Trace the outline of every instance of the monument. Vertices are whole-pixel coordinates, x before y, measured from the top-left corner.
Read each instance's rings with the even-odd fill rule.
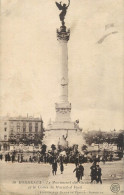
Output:
[[[55,121],[52,122],[50,121],[46,130],[45,131],[44,143],[48,146],[49,145],[50,146],[53,144],[57,146],[59,145],[62,146],[66,146],[70,144],[75,140],[77,135],[82,137],[82,129],[80,129],[78,125],[79,121],[77,120],[74,122],[71,121],[71,115],[70,117],[71,111],[71,104],[68,100],[68,49],[67,44],[69,40],[70,34],[70,29],[67,29],[64,21],[67,10],[70,4],[70,0],[68,4],[68,5],[56,2],[57,7],[61,10],[62,10],[59,16],[61,21],[62,25],[58,30],[57,28],[57,39],[59,43],[60,51],[60,60],[59,64],[61,73],[60,84],[60,89],[61,93],[60,95],[60,99],[58,103],[55,103],[56,117]]]

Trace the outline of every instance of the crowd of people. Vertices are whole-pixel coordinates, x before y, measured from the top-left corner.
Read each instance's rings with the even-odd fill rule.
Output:
[[[60,154],[55,153],[48,155],[45,154],[44,156],[37,154],[37,156],[29,156],[28,160],[25,161],[24,157],[22,153],[21,154],[17,154],[13,152],[14,153],[7,153],[4,155],[0,154],[0,158],[1,162],[4,158],[5,162],[11,161],[12,163],[16,161],[16,162],[20,163],[25,162],[38,162],[38,163],[42,162],[51,164],[52,170],[52,174],[55,175],[57,174],[57,170],[59,166],[60,170],[61,174],[63,174],[64,170],[64,165],[67,165],[68,161],[69,162],[67,157]],[[72,171],[74,172],[77,179],[77,182],[80,182],[80,179],[81,181],[84,175],[84,168],[83,164],[85,161],[85,159],[80,155],[76,155],[78,156],[73,157],[73,162],[75,165],[75,169]],[[100,166],[98,165],[98,161],[99,162],[97,158],[96,157],[94,161],[93,159],[93,163],[91,167],[90,166],[91,171],[91,175],[90,173],[91,179],[91,183],[97,182],[95,183],[101,183],[102,185],[102,178],[101,180],[102,172]]]

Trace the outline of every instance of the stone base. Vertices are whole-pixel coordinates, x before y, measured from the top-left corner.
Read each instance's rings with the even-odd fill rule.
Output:
[[[75,144],[79,144],[78,142],[80,139],[83,145],[83,135],[82,130],[77,129],[74,122],[53,122],[53,124],[48,125],[48,129],[45,130],[44,143],[45,144],[46,144],[49,150],[51,149],[51,145],[53,144],[56,145],[57,148],[59,144],[60,145],[64,147],[71,146],[73,146]]]

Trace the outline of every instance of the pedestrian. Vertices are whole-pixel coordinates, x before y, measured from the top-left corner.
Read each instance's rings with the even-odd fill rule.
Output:
[[[12,159],[12,164],[15,160],[15,156],[13,152],[12,156],[11,161]]]
[[[56,175],[57,169],[57,160],[55,158],[52,163],[52,171],[53,175]]]
[[[103,162],[103,164],[105,164],[106,159],[105,159],[104,155],[102,160]]]
[[[98,182],[97,181],[97,170],[95,161],[91,167],[90,166],[91,172],[91,183],[94,181]]]
[[[8,161],[7,154],[5,154],[5,162],[7,162]]]
[[[77,165],[73,172],[77,172],[76,173],[77,182],[79,182],[81,177],[81,173],[79,168],[79,164],[77,164]]]
[[[61,174],[63,174],[64,168],[63,162],[64,160],[62,155],[61,154],[59,158],[60,164],[60,168]]]
[[[32,159],[30,155],[29,160],[29,162],[32,162]]]
[[[20,155],[18,153],[18,164],[20,161]]]
[[[60,163],[60,168],[61,174],[63,174],[64,168],[63,162],[61,160]]]
[[[11,159],[9,152],[7,156],[8,157],[8,161],[12,160]]]
[[[21,164],[23,161],[23,154],[21,154]]]
[[[97,170],[97,183],[101,182],[100,183],[102,184],[102,179],[101,178],[102,174],[101,169],[99,165],[96,166]]]
[[[82,177],[84,176],[84,168],[82,164],[80,163],[79,167],[80,173],[80,178],[82,181]]]

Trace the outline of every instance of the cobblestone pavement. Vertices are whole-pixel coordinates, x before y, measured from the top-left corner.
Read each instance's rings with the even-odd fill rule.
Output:
[[[111,186],[113,183],[117,183],[120,185],[120,189],[118,193],[119,194],[124,194],[124,190],[122,184],[122,178],[124,174],[123,174],[122,170],[123,161],[117,161],[113,162],[108,162],[104,164],[100,162],[99,164],[102,169],[102,176],[103,184],[90,184],[90,171],[91,163],[85,163],[84,166],[84,176],[81,182],[79,183],[78,184],[74,173],[73,172],[75,165],[73,164],[64,165],[64,172],[62,175],[60,172],[59,164],[58,166],[57,175],[53,176],[52,173],[52,169],[51,165],[47,164],[29,163],[10,163],[0,162],[0,195],[21,195],[26,194],[26,195],[30,194],[34,195],[49,194],[53,194],[52,192],[61,194],[63,193],[68,195],[70,190],[70,194],[75,192],[75,194],[86,194],[84,195],[91,194],[97,194],[115,194],[110,190]]]

